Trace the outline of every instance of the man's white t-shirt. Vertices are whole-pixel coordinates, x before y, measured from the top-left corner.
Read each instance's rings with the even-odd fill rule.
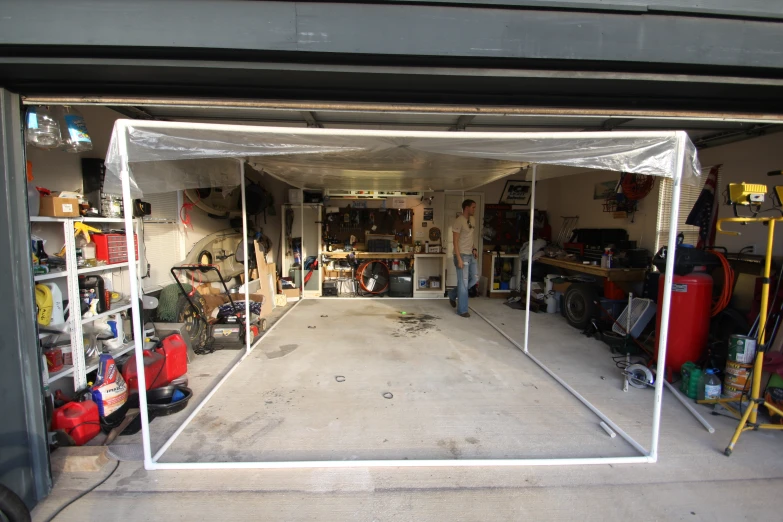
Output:
[[[472,254],[474,243],[473,234],[474,218],[467,218],[463,215],[459,215],[455,220],[452,226],[452,232],[459,233],[459,239],[458,252],[461,254]]]

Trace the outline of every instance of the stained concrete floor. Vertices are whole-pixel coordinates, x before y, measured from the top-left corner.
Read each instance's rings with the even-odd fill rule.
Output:
[[[341,304],[331,304],[325,313],[319,303],[302,302],[243,363],[161,460],[206,460],[207,455],[219,455],[219,459],[426,458],[634,455],[632,447],[599,431],[596,418],[478,317],[464,319],[454,316],[446,301],[342,301],[362,314],[364,321],[350,329],[338,320]],[[56,520],[80,520],[98,510],[131,520],[178,520],[210,518],[296,520],[328,519],[369,520],[506,520],[532,516],[552,520],[571,518],[677,520],[777,519],[783,506],[779,494],[783,484],[783,434],[775,432],[746,433],[730,459],[721,454],[736,423],[729,418],[708,416],[717,433],[709,434],[670,396],[665,393],[659,463],[652,465],[631,465],[530,468],[378,468],[217,471],[145,471],[139,462],[123,462],[107,482],[63,512]],[[531,349],[534,354],[640,442],[648,447],[653,393],[649,390],[621,391],[620,376],[604,344],[581,336],[558,316],[536,314],[531,317]],[[109,465],[102,473],[60,475],[53,493],[34,513],[41,520],[86,485],[97,482],[114,467]],[[479,299],[470,303],[519,342],[523,339],[523,313],[504,307],[500,301]],[[417,319],[399,320],[399,310],[411,311]],[[365,332],[372,323],[385,325],[371,335]],[[381,397],[386,390],[395,394],[391,400]],[[262,389],[262,398],[248,391]]]

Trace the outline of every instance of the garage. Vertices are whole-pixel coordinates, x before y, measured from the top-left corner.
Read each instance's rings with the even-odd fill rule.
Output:
[[[483,139],[470,134],[464,134],[457,138],[453,135],[443,136],[433,135],[439,138],[434,145],[428,145],[427,139],[430,135],[426,133],[410,134],[414,144],[396,143],[395,138],[403,139],[406,135],[398,133],[397,138],[392,132],[388,136],[368,133],[367,143],[362,143],[362,133],[341,132],[333,133],[317,131],[300,131],[304,137],[300,138],[290,131],[274,130],[264,131],[264,129],[195,125],[191,128],[186,124],[165,124],[143,123],[134,125],[134,132],[141,133],[132,140],[141,161],[134,167],[132,184],[127,187],[149,195],[166,192],[174,188],[189,190],[200,190],[211,184],[213,190],[219,188],[227,193],[231,181],[230,170],[238,168],[236,162],[230,163],[228,167],[221,161],[206,162],[205,166],[191,164],[193,159],[202,154],[207,157],[236,155],[238,148],[241,155],[243,149],[256,142],[248,139],[249,134],[269,132],[271,136],[270,143],[263,146],[263,150],[297,150],[299,155],[316,152],[320,156],[303,169],[301,160],[293,155],[276,152],[269,154],[270,158],[265,158],[264,167],[270,171],[275,171],[273,175],[277,178],[282,178],[297,181],[304,179],[302,174],[309,173],[314,178],[339,190],[355,190],[362,183],[373,184],[384,192],[389,192],[395,189],[407,190],[406,195],[411,195],[411,191],[418,189],[422,190],[425,184],[429,185],[436,184],[437,188],[433,190],[431,186],[426,187],[431,191],[453,190],[454,186],[470,187],[484,185],[486,181],[507,176],[509,172],[518,172],[520,168],[529,166],[518,163],[505,163],[496,159],[508,157],[521,159],[526,156],[536,158],[543,163],[547,162],[582,165],[594,161],[598,164],[607,161],[623,162],[625,151],[629,147],[634,150],[639,147],[638,142],[633,140],[649,141],[645,146],[655,149],[656,145],[664,151],[652,156],[656,159],[651,163],[645,163],[644,157],[639,163],[641,170],[648,169],[653,171],[661,165],[671,165],[671,161],[667,164],[665,158],[666,140],[673,140],[673,135],[667,133],[661,134],[638,134],[629,136],[628,143],[620,142],[619,147],[613,140],[623,139],[596,134],[590,135],[583,139],[607,140],[609,144],[609,152],[605,151],[598,145],[583,147],[577,157],[559,152],[563,148],[569,150],[569,144],[561,145],[558,135],[536,135],[537,139],[547,140],[552,143],[551,148],[544,147],[538,150],[534,147],[526,150],[522,144],[521,151],[509,153],[499,148],[490,140],[483,145],[480,140],[477,152],[469,152],[462,155],[469,158],[473,156],[486,159],[495,158],[493,162],[480,163],[478,168],[474,162],[464,158],[458,168],[455,161],[448,158],[439,159],[443,166],[438,165],[432,166],[434,159],[440,155],[449,154],[449,143],[470,143],[470,140]],[[190,150],[186,165],[171,163],[180,156],[170,154],[175,148],[165,144],[165,139],[161,139],[160,129],[169,129],[181,133],[171,136],[172,141],[178,143],[181,150],[183,144],[187,144],[184,149]],[[193,139],[203,140],[206,130],[210,133],[221,132],[228,132],[226,140],[214,139],[213,143],[223,144],[223,151],[209,143],[200,143],[198,147],[193,146]],[[445,276],[441,279],[439,275],[427,277],[422,287],[410,292],[429,291],[431,295],[440,292],[442,287],[436,284],[439,280],[446,281]],[[116,185],[117,159],[116,155],[106,160],[110,172],[114,172],[114,180],[108,175],[104,182],[104,190],[112,191],[112,183]],[[387,158],[387,162],[402,165],[402,175],[395,173],[395,177],[385,179],[389,186],[383,185],[385,172],[389,169],[387,165],[376,158]],[[362,282],[357,275],[357,285],[350,282],[349,286],[361,286],[370,296],[364,296],[371,299],[375,296],[383,295],[380,291],[374,292],[368,286],[367,281]],[[495,140],[508,150],[510,140],[524,138],[524,136],[506,135],[507,136],[493,135]],[[364,179],[359,175],[353,175],[356,179],[346,182],[346,175],[336,176],[332,172],[362,172],[361,165],[365,165]],[[612,426],[638,450],[641,446],[632,440],[609,419],[598,413],[600,417]],[[426,309],[417,313],[413,312],[402,320],[416,320],[417,315],[421,317],[436,317],[435,313],[429,314]],[[207,293],[211,294],[211,290],[203,290],[201,285],[197,285],[201,292],[196,296],[194,291],[188,296],[186,288],[180,288],[184,296],[197,300],[201,298],[200,294]],[[245,343],[249,351],[254,335],[247,335],[251,327],[247,322],[240,325],[246,328]],[[375,228],[380,225],[382,219],[378,218],[378,225],[374,224],[376,214],[371,212],[369,222],[359,225]],[[306,278],[300,275],[299,279],[302,295],[307,298]],[[300,181],[298,188],[328,189],[328,186],[305,185]],[[413,259],[416,268],[412,271],[419,279],[419,262],[414,251]],[[109,151],[122,150],[115,133],[114,145],[109,146]],[[195,275],[180,277],[185,282],[191,281],[193,287],[197,286]],[[275,290],[276,285],[267,284],[267,280],[262,282],[267,291],[261,290],[262,294]],[[267,261],[258,261],[259,276],[265,274],[267,270],[263,266]],[[303,240],[302,244],[301,259],[307,258],[307,245]],[[389,260],[383,252],[369,255],[376,259]],[[450,179],[437,177],[447,168],[451,173]],[[250,267],[247,263],[244,268],[245,280],[254,280],[249,277]],[[145,422],[143,401],[140,397],[142,426]],[[407,166],[403,159],[408,159],[408,165],[422,164],[426,166],[417,170],[412,166]],[[131,304],[133,302],[134,280],[132,277],[130,283]],[[436,256],[442,253],[428,249],[426,256]],[[313,345],[316,341],[312,338],[301,341],[306,345]],[[139,331],[143,326],[138,322],[134,322],[133,330]],[[441,264],[436,273],[444,271],[445,267],[441,257]],[[382,147],[383,140],[390,140],[391,146]],[[233,365],[228,374],[220,382],[225,382],[233,370]],[[317,176],[311,170],[315,168],[321,168]],[[296,343],[280,345],[281,350]],[[126,227],[131,228],[133,221],[127,220]],[[688,173],[695,169],[688,162]],[[303,223],[301,239],[306,237]],[[220,289],[221,284],[206,285]],[[239,162],[239,166],[244,171],[246,164]],[[497,288],[493,287],[488,293],[492,290],[502,290],[500,283]],[[304,211],[304,200],[300,204],[300,211]],[[201,351],[206,346],[198,345],[196,350]],[[403,209],[398,209],[398,216],[405,213]],[[316,329],[317,325],[308,325],[308,329]],[[385,393],[394,394],[390,391],[381,393],[381,397],[385,398]],[[269,305],[272,299],[261,299]],[[408,314],[405,310],[396,312],[402,315]],[[141,375],[139,375],[139,386],[143,385]],[[528,218],[529,222],[534,225],[536,220]],[[293,311],[293,321],[299,312]],[[249,224],[245,221],[241,226],[246,228]],[[197,343],[197,339],[191,339],[192,345]],[[399,149],[403,149],[403,156],[399,155]],[[185,221],[185,217],[180,214],[180,220]],[[199,266],[210,264],[202,261]],[[351,219],[351,215],[346,212],[345,216]],[[281,242],[285,241],[285,235],[282,235]],[[200,274],[198,283],[203,283]],[[487,322],[487,327],[492,327],[491,322]],[[605,156],[610,156],[612,160],[606,160]],[[190,419],[199,411],[195,410]],[[358,242],[351,241],[353,247]],[[152,131],[143,130],[146,126]],[[242,189],[245,190],[243,177]],[[399,244],[398,251],[404,246]],[[219,257],[213,252],[214,259]],[[634,164],[628,168],[637,168]],[[421,143],[414,141],[421,138]],[[154,146],[145,145],[153,142]],[[199,149],[207,152],[198,153]],[[322,229],[320,236],[325,236]],[[424,260],[433,259],[425,256]],[[292,280],[297,281],[296,274]],[[323,253],[317,250],[320,257]],[[597,410],[588,404],[593,411]],[[534,201],[534,193],[530,199]],[[169,446],[167,442],[163,450]],[[546,458],[546,454],[538,456]],[[519,287],[522,283],[512,286]],[[670,145],[668,150],[674,150]],[[440,249],[440,244],[434,248]],[[356,255],[362,255],[361,250]],[[394,380],[400,380],[398,375]],[[420,195],[421,201],[425,196]],[[162,452],[158,451],[157,458]],[[294,228],[292,223],[288,227]],[[521,281],[521,272],[518,279]],[[325,280],[319,279],[322,284]],[[353,293],[358,293],[354,288]],[[233,133],[237,135],[229,137]],[[187,164],[188,170],[184,169]],[[184,204],[180,211],[185,208]],[[358,271],[362,270],[360,265]],[[349,153],[353,153],[353,158]],[[246,198],[243,203],[247,203]],[[579,139],[578,135],[574,138]]]
[[[286,242],[299,231],[302,262],[314,246],[326,268],[330,260],[317,213],[306,214],[319,203],[296,199],[299,187],[282,181],[300,174],[297,161],[285,162],[275,173],[254,162],[243,163],[246,172],[262,172],[256,182],[276,196],[274,214],[267,209],[244,226],[264,225],[263,234],[272,244],[265,259],[282,267],[269,289],[277,296],[287,295],[285,305],[273,308],[254,338],[255,350],[243,360],[242,347],[195,356],[187,372],[193,401],[181,413],[157,417],[150,425],[150,449],[160,467],[253,467],[260,463],[282,463],[348,462],[347,466],[366,466],[368,461],[425,461],[428,466],[480,460],[560,460],[564,463],[589,463],[591,458],[633,462],[645,453],[624,438],[647,450],[654,408],[651,389],[622,392],[622,374],[609,344],[582,336],[561,314],[546,314],[546,299],[531,298],[544,309],[531,315],[528,341],[524,310],[514,310],[503,303],[524,298],[527,266],[520,259],[523,234],[514,237],[509,248],[495,249],[490,236],[478,236],[484,263],[513,275],[490,284],[496,272],[479,270],[487,279],[471,306],[470,329],[463,329],[437,281],[450,288],[448,253],[415,259],[416,238],[432,239],[427,229],[440,224],[441,238],[449,238],[446,213],[471,196],[482,202],[482,224],[491,224],[488,213],[515,209],[502,207],[508,179],[526,182],[528,174],[521,164],[483,170],[489,181],[459,190],[418,186],[384,197],[349,192],[392,191],[363,181],[330,189],[338,195],[320,205],[325,208],[342,196],[335,216],[344,217],[340,205],[380,212],[399,198],[399,211],[412,206],[409,253],[403,240],[397,261],[412,259],[429,271],[420,289],[415,267],[411,279],[411,298],[369,293],[355,276],[360,265],[391,253],[367,253],[369,258],[358,259],[352,275],[314,271],[309,289],[293,258],[287,261]],[[535,196],[551,219],[550,242],[555,241],[568,216],[578,215],[583,228],[626,229],[628,239],[643,245],[667,243],[661,223],[661,198],[672,198],[658,179],[648,196],[622,218],[603,210],[608,198],[594,199],[595,185],[618,179],[618,172],[588,173],[581,167],[550,167],[542,164]],[[141,199],[152,202],[153,212],[143,226],[142,254],[158,279],[140,282],[139,288],[158,296],[176,264],[209,264],[187,259],[204,251],[199,243],[232,223],[212,217],[189,198],[186,193],[146,192]],[[774,162],[774,135],[706,150],[713,163],[743,162],[748,155]],[[34,179],[45,180],[55,192],[72,188],[61,182],[64,152],[29,151]],[[88,127],[105,131],[89,133],[98,151],[109,148],[110,127],[120,115],[102,107],[80,106]],[[190,171],[218,180],[210,189],[235,190],[237,162]],[[141,432],[117,437],[112,454],[120,459],[143,460]],[[545,349],[540,361],[568,383],[581,383],[574,394],[519,351],[527,342]],[[111,279],[119,293],[131,293],[126,264]],[[605,421],[614,438],[600,427],[601,419],[577,398],[613,412]],[[62,225],[47,222],[33,217],[33,233],[43,237]],[[73,394],[77,369],[51,384]],[[223,289],[202,275],[181,277],[185,284]],[[683,409],[689,436],[698,440],[703,428]],[[235,285],[253,279],[251,265],[238,264]],[[186,243],[177,256],[167,258],[160,251],[173,241]],[[540,294],[547,283],[540,270],[531,280],[532,294]],[[324,283],[336,281],[337,297],[324,297]],[[763,230],[748,240],[760,252],[765,240]],[[653,344],[654,320],[641,338]],[[700,191],[688,188],[689,206],[694,204]],[[619,392],[625,404],[618,412],[612,404]],[[294,214],[288,235],[285,222],[287,209]],[[157,208],[169,209],[168,218],[156,218]],[[668,408],[682,408],[666,393]],[[495,259],[512,255],[508,268]],[[283,278],[291,279],[293,289],[282,288]],[[580,382],[587,374],[601,385]],[[697,233],[683,226],[692,243]],[[149,179],[156,179],[162,171],[151,169]],[[331,248],[336,259],[346,248]],[[702,417],[710,414],[706,406],[699,406]],[[84,164],[72,162],[78,175]],[[247,401],[237,398],[253,389]]]

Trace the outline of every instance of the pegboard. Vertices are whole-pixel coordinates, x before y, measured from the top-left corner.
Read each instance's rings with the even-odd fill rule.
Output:
[[[413,244],[413,221],[416,217],[413,209],[383,209],[379,208],[365,209],[348,207],[340,208],[338,213],[327,214],[324,219],[323,228],[324,239],[339,244],[350,240],[350,236],[355,235],[357,243],[366,243],[366,233],[394,235],[396,240],[404,245]]]

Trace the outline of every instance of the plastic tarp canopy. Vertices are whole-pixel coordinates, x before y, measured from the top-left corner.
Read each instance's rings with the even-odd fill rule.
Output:
[[[339,129],[299,129],[198,123],[119,120],[115,123],[106,160],[107,173],[104,188],[107,192],[121,193],[121,131],[127,130],[127,159],[129,163],[131,191],[135,196],[186,189],[238,185],[236,160],[240,159],[298,188],[313,189],[432,191],[437,190],[469,190],[516,173],[530,164],[558,165],[588,169],[602,169],[667,177],[672,177],[676,169],[679,131],[624,132],[491,133],[353,130]],[[683,182],[696,185],[700,169],[694,145],[687,138]]]

